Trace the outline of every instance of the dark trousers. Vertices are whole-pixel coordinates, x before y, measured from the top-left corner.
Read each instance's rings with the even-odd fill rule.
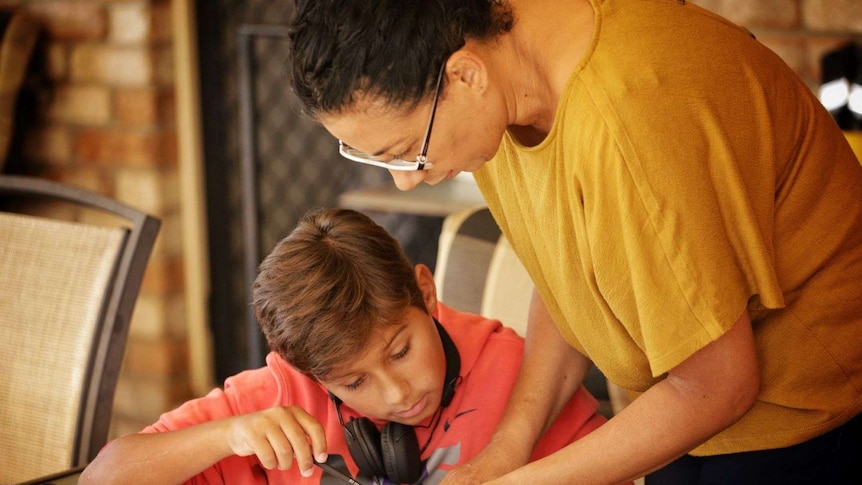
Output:
[[[831,485],[862,484],[862,413],[840,427],[808,441],[785,448],[702,457],[684,456],[647,476],[645,485],[745,485],[763,485],[776,484],[780,485],[825,484]]]

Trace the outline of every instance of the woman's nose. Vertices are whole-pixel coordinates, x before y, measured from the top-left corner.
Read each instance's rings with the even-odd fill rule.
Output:
[[[401,171],[389,170],[390,173],[398,189],[404,191],[408,191],[413,189],[421,183],[424,179],[425,175],[425,171]]]

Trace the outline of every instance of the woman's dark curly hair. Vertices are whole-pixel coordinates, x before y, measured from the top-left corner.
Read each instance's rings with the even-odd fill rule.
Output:
[[[353,104],[355,93],[362,92],[383,99],[392,107],[411,107],[432,94],[439,70],[449,55],[464,45],[466,39],[489,40],[510,30],[514,22],[511,8],[502,0],[297,0],[290,26],[291,52],[291,77],[293,88],[310,116],[339,112]]]

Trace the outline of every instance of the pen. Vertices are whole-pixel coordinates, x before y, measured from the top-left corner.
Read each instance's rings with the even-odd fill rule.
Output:
[[[326,472],[337,478],[338,478],[352,485],[361,485],[360,483],[337,469],[328,464],[324,462],[317,462],[316,459],[314,463],[320,467]]]

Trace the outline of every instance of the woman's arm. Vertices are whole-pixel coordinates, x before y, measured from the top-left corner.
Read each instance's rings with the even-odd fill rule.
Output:
[[[175,431],[132,434],[121,437],[108,444],[85,470],[79,480],[80,484],[146,483],[159,484],[182,483],[226,457],[234,455],[245,456],[256,454],[264,467],[286,469],[293,465],[294,459],[305,473],[310,475],[313,467],[312,454],[325,459],[326,445],[323,429],[316,419],[298,407],[284,406],[207,422]]]
[[[524,355],[520,371],[502,419],[486,448],[471,460],[448,474],[442,483],[448,485],[463,483],[476,483],[498,477],[528,462],[534,446],[581,384],[591,362],[566,342],[555,325],[541,297],[534,291],[531,303]]]
[[[759,389],[759,370],[749,315],[745,311],[730,330],[674,368],[665,379],[648,390],[602,427],[560,451],[517,470],[492,483],[497,484],[541,483],[546,484],[566,483],[595,484],[617,483],[638,478],[670,462],[739,420],[754,405]]]

